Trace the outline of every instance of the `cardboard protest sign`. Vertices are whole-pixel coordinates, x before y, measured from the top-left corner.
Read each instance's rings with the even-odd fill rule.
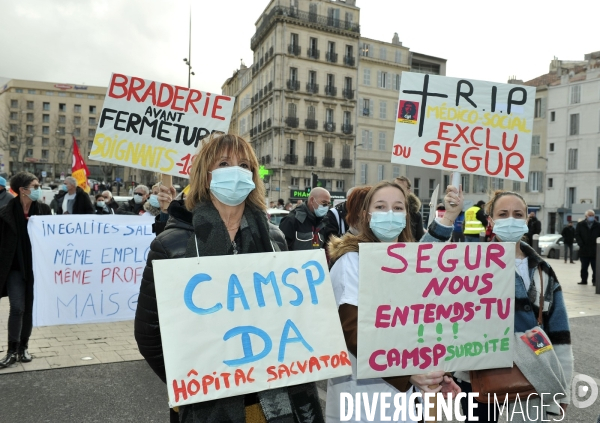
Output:
[[[182,177],[187,177],[200,141],[215,131],[228,132],[234,101],[233,97],[226,96],[115,73],[111,77],[90,155],[90,159]]]
[[[473,80],[404,72],[402,76],[391,162],[412,165],[524,181],[528,180],[535,97],[535,87],[530,87]]]
[[[323,251],[308,251],[250,254],[154,261],[153,265],[170,404],[174,406],[205,401],[351,374],[351,368]]]
[[[368,243],[360,245],[359,299],[357,369],[358,378],[365,378],[424,374],[434,370],[454,371],[504,367],[511,367],[513,350],[515,243],[398,243],[392,244]]]
[[[34,326],[40,326],[120,321],[134,319],[142,276],[151,243],[155,236],[152,231],[153,218],[135,216],[113,215],[61,215],[57,216],[32,216],[27,226],[32,245],[34,278]]]

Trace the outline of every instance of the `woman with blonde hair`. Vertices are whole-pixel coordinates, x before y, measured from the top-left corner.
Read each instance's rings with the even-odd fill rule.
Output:
[[[251,145],[239,136],[220,134],[211,137],[203,143],[190,171],[190,188],[185,200],[185,210],[178,209],[179,202],[173,201],[169,207],[170,218],[164,231],[152,242],[140,291],[135,324],[135,333],[140,352],[161,379],[166,380],[152,269],[152,260],[169,258],[217,256],[280,251],[270,234],[266,216],[265,191],[258,174],[259,164]],[[313,422],[323,422],[315,383],[310,383],[290,387],[273,389],[257,393],[226,398],[179,407],[180,422],[293,422],[303,413],[302,409],[311,409],[315,418]],[[163,204],[169,198],[159,198]]]
[[[363,395],[361,417],[363,422],[368,421],[364,406],[365,402],[372,403],[375,394],[390,393],[392,398],[396,393],[412,391],[414,387],[423,392],[450,392],[457,393],[461,391],[449,375],[442,371],[434,371],[427,374],[402,377],[375,378],[363,380],[357,380],[356,356],[357,356],[359,261],[359,243],[382,242],[414,242],[410,227],[410,214],[408,210],[407,195],[403,188],[392,182],[383,181],[372,187],[367,193],[360,210],[358,225],[358,236],[348,233],[340,239],[335,237],[328,245],[331,268],[331,279],[346,342],[352,364],[352,375],[328,380],[326,417],[328,422],[340,422],[340,408],[339,399],[341,393],[350,393],[353,397],[358,394]],[[454,220],[461,210],[463,201],[462,192],[457,193],[455,187],[449,186],[445,197],[446,213],[443,218],[437,218],[429,227],[421,242],[432,242],[447,241],[451,236]],[[383,413],[376,411],[375,415],[378,419]],[[398,339],[399,345],[405,341]]]

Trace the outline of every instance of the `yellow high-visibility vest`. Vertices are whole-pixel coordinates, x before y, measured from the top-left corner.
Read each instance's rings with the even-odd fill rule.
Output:
[[[485,227],[482,224],[476,217],[477,212],[481,209],[477,206],[473,206],[465,212],[465,228],[463,233],[466,235],[479,235],[481,231],[485,231]]]

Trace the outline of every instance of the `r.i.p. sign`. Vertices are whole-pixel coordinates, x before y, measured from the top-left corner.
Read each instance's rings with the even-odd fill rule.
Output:
[[[474,80],[410,73],[403,73],[397,110],[392,162],[522,181],[527,181],[531,148],[535,95],[535,88],[510,84],[503,84]]]

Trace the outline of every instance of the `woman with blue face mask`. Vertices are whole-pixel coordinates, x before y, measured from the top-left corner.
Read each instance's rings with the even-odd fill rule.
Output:
[[[328,423],[340,422],[340,393],[367,394],[369,399],[360,401],[372,403],[375,394],[390,393],[392,398],[398,392],[413,392],[417,387],[420,392],[441,392],[458,394],[460,390],[449,374],[439,370],[425,375],[417,375],[402,377],[376,378],[358,381],[356,365],[358,307],[359,243],[374,242],[414,242],[410,228],[410,213],[407,213],[407,196],[403,189],[394,183],[383,181],[371,188],[362,205],[357,237],[349,232],[341,238],[335,238],[327,245],[332,267],[330,273],[333,288],[352,366],[353,375],[328,380],[326,417]],[[444,200],[446,211],[442,218],[438,218],[430,225],[427,233],[422,237],[421,242],[448,241],[452,232],[454,220],[462,210],[463,197],[454,187],[449,186]],[[360,414],[363,422],[368,422],[364,406]],[[399,348],[405,340],[398,339]],[[379,409],[375,414],[377,420],[380,415]]]
[[[212,136],[204,141],[193,163],[190,175],[190,183],[184,207],[177,201],[172,201],[168,208],[170,217],[165,228],[151,244],[140,290],[135,321],[135,335],[140,352],[157,375],[165,382],[165,371],[152,268],[152,261],[169,258],[222,256],[244,254],[280,251],[271,234],[278,228],[269,227],[266,216],[265,189],[258,173],[259,164],[251,145],[239,136],[221,134]],[[312,410],[315,423],[323,422],[315,383],[294,386],[294,396],[285,388],[272,389],[255,394],[242,395],[203,403],[178,407],[180,422],[213,421],[248,421],[245,416],[261,416],[254,421],[293,421],[295,416],[302,415],[306,409]],[[220,416],[224,407],[230,411],[226,416]],[[172,283],[186,283],[175,278]],[[209,332],[213,328],[201,328]]]
[[[0,369],[14,365],[18,361],[25,363],[32,361],[32,357],[28,351],[28,344],[32,329],[33,286],[34,282],[32,249],[27,229],[28,220],[31,216],[51,214],[49,206],[40,201],[41,197],[41,186],[36,176],[28,172],[19,172],[10,179],[10,188],[18,195],[9,201],[7,205],[0,210],[0,256],[2,260],[0,267],[0,296],[8,296],[10,305],[8,324],[8,348],[7,353],[0,361]]]
[[[553,269],[526,243],[521,240],[528,231],[527,220],[527,206],[524,199],[517,193],[505,191],[496,191],[487,206],[490,222],[495,238],[491,241],[515,243],[515,290],[514,313],[514,332],[526,332],[538,326],[537,320],[540,302],[539,298],[543,283],[544,300],[543,311],[543,329],[547,334],[562,368],[553,370],[563,372],[569,388],[573,369],[573,358],[568,317],[560,284]],[[472,392],[469,372],[456,372],[455,376],[459,385],[464,392]],[[480,422],[497,422],[493,418],[488,420],[488,407],[484,404],[480,404],[474,411]],[[536,369],[534,366],[530,371],[548,380],[553,376],[547,368]],[[532,421],[548,421],[543,412],[531,411],[531,416],[536,415]],[[571,396],[567,393],[566,397],[560,400],[561,407],[565,410]],[[555,406],[554,401],[545,401],[545,412],[549,411],[548,405]],[[461,400],[463,413],[467,412],[468,402]],[[558,415],[561,411],[556,407],[553,412]],[[490,410],[489,416],[494,416],[494,411]],[[522,368],[525,377],[529,375]],[[549,373],[544,377],[544,371]],[[526,399],[522,399],[524,405]]]
[[[152,186],[151,193],[148,199],[144,204],[143,208],[145,211],[144,215],[149,215],[155,217],[159,215],[161,210],[160,205],[158,198],[159,190],[161,183],[157,183]]]

